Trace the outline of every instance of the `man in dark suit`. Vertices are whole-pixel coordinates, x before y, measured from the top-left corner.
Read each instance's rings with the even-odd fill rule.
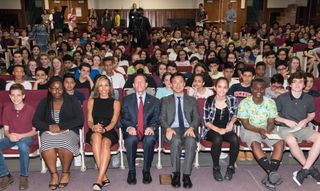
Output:
[[[148,86],[147,79],[144,74],[137,74],[133,80],[133,86],[136,92],[123,98],[121,112],[121,121],[122,130],[124,135],[127,159],[129,168],[129,171],[127,180],[128,184],[136,184],[136,174],[135,163],[137,147],[138,142],[141,141],[143,142],[144,157],[143,174],[143,184],[149,184],[152,180],[150,170],[153,158],[154,153],[154,144],[157,139],[159,123],[160,105],[160,101],[156,98],[146,93],[146,90]]]
[[[185,157],[183,171],[183,187],[188,188],[192,188],[192,183],[190,179],[192,168],[193,161],[196,153],[197,146],[196,142],[198,139],[198,128],[200,124],[200,118],[197,106],[197,102],[195,98],[184,94],[185,82],[184,74],[177,73],[172,75],[171,79],[172,87],[174,94],[169,96],[162,99],[160,119],[161,125],[165,129],[166,141],[170,144],[171,156],[171,161],[173,174],[172,185],[174,187],[180,187],[180,157],[182,145],[184,145],[185,151]]]

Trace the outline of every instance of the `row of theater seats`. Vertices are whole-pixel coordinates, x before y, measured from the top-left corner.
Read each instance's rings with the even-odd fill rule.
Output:
[[[86,167],[84,157],[93,155],[92,149],[90,145],[84,142],[86,133],[88,132],[87,119],[87,100],[83,104],[82,108],[85,116],[85,121],[82,129],[79,130],[80,138],[80,142],[79,146],[82,159],[81,171],[85,171]],[[31,105],[36,108],[40,101],[47,96],[47,90],[29,90],[25,92],[25,102]],[[162,142],[162,134],[161,127],[159,127],[159,140],[156,144],[155,151],[158,155],[157,160],[157,168],[162,168],[161,159],[161,152],[166,153],[166,154],[170,153],[170,145]],[[124,142],[121,130],[116,128],[120,138],[118,144],[114,145],[111,149],[111,153],[112,155],[120,153],[120,167],[124,170],[124,153],[125,151]],[[3,124],[2,118],[3,108],[11,102],[9,98],[9,91],[0,91],[0,126],[4,125]],[[195,162],[195,167],[199,167],[199,160],[198,153],[201,151],[210,151],[211,147],[211,142],[205,140],[201,140],[198,144]],[[316,129],[320,123],[320,97],[314,99],[314,102],[316,110],[316,117],[312,126],[312,127]],[[40,144],[39,137],[35,137],[35,141],[30,150],[30,157],[36,157],[40,156],[39,150]],[[19,157],[18,150],[14,149],[5,149],[3,153],[5,157]],[[203,110],[205,99],[198,99],[197,102],[200,115],[201,119],[203,119]],[[299,146],[304,150],[309,150],[313,144],[304,141]],[[223,151],[229,151],[229,143],[223,141],[222,148]],[[85,96],[88,100],[89,95],[89,91],[86,89],[79,89]],[[241,141],[241,150],[251,150],[245,143]],[[116,89],[119,94],[119,99],[121,102],[124,93],[122,89]],[[44,173],[46,172],[46,167],[44,162],[42,159],[42,168],[41,172]],[[143,152],[142,141],[138,145],[138,152]],[[271,148],[264,144],[264,150],[271,151]],[[199,129],[199,134],[201,135],[202,130],[200,130],[204,127],[202,122]],[[238,134],[239,130],[239,125],[235,127],[235,130]]]

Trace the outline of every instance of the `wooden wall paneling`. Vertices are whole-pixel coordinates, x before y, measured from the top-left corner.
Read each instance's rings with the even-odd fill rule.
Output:
[[[215,26],[225,28],[224,17],[227,10],[229,1],[227,0],[213,0],[212,3],[208,3],[206,0],[204,4],[206,10],[208,13],[208,20]],[[245,25],[247,14],[247,0],[246,0],[245,7],[244,9],[241,9],[241,4],[240,0],[232,2],[233,8],[236,10],[237,14],[237,19],[233,26],[233,31],[240,31],[241,26]]]
[[[149,20],[152,27],[157,27],[168,26],[168,19],[194,19],[195,17],[196,9],[146,9],[145,11],[144,9],[144,14]],[[128,18],[129,10],[127,9],[121,9],[120,12],[121,19],[126,19],[128,25]],[[103,15],[104,10],[100,9],[96,10],[96,11],[99,18]],[[110,12],[115,11],[113,10],[109,10]]]
[[[247,1],[244,2],[246,2],[245,4],[245,8],[243,9],[241,9],[241,2],[237,3],[237,7],[233,7],[236,8],[237,12],[237,23],[234,27],[234,31],[235,31],[239,32],[242,26],[246,23],[247,19]]]
[[[22,9],[20,13],[20,19],[19,17],[20,21],[19,19],[20,25],[18,26],[22,26],[20,27],[25,28],[27,24],[26,11],[24,0],[21,0],[21,7]]]
[[[88,17],[89,12],[88,11],[88,4],[87,0],[83,0],[85,1],[83,3],[79,3],[79,1],[69,0],[59,0],[59,3],[54,3],[54,0],[49,0],[49,9],[51,10],[55,8],[53,7],[57,7],[68,6],[68,7],[65,12],[65,21],[67,21],[67,16],[69,11],[69,7],[73,7],[75,9],[76,7],[80,7],[81,9],[82,15],[81,17],[77,17],[77,22],[86,22]]]
[[[208,20],[216,22],[220,22],[220,1],[222,0],[213,0],[212,3],[207,3],[207,1],[205,1],[204,5],[206,12],[207,10],[208,16]]]
[[[25,27],[26,26],[26,22],[23,18],[22,10],[18,9],[14,10],[15,9],[0,9],[0,14],[1,18],[0,21],[3,28],[9,28],[10,25],[12,25],[16,27],[17,28]],[[17,18],[17,20],[9,20],[13,18]],[[8,25],[9,26],[4,26],[4,25]]]

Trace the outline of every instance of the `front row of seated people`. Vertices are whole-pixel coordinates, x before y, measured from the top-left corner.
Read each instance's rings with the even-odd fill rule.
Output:
[[[227,94],[229,87],[229,81],[223,77],[218,78],[214,86],[215,94],[207,98],[204,107],[204,122],[205,126],[200,137],[212,142],[211,153],[213,164],[213,176],[216,181],[231,180],[235,172],[235,162],[239,151],[240,139],[233,130],[235,122],[239,119],[242,125],[240,129],[240,138],[253,152],[255,159],[267,174],[261,182],[270,190],[275,190],[277,185],[281,184],[282,179],[277,171],[280,165],[285,145],[289,147],[292,154],[302,166],[300,170],[293,173],[293,180],[300,186],[306,178],[310,175],[320,184],[320,174],[314,164],[319,155],[320,149],[320,134],[306,126],[315,116],[315,110],[312,97],[303,91],[306,82],[304,74],[300,72],[296,72],[289,77],[288,82],[291,90],[279,96],[275,101],[264,96],[266,85],[264,79],[254,79],[251,84],[252,95],[244,99],[238,105],[236,97]],[[96,81],[93,96],[89,98],[87,106],[87,114],[89,131],[86,136],[86,142],[92,145],[95,160],[98,170],[98,175],[92,187],[93,190],[102,190],[104,186],[111,183],[106,173],[110,160],[110,147],[118,142],[118,137],[115,128],[121,114],[120,125],[124,135],[126,153],[129,168],[127,183],[132,185],[137,183],[135,161],[138,142],[142,142],[142,147],[144,151],[144,162],[142,172],[144,185],[153,182],[150,170],[153,159],[155,144],[158,139],[158,127],[162,125],[164,143],[170,145],[172,170],[173,176],[171,185],[176,188],[181,186],[181,173],[184,188],[191,188],[193,184],[191,180],[192,166],[195,156],[199,139],[199,126],[201,121],[195,98],[184,93],[186,82],[183,74],[177,73],[171,75],[170,80],[173,94],[159,99],[146,93],[148,85],[146,77],[142,74],[137,74],[133,80],[133,86],[136,92],[123,98],[122,103],[114,99],[114,92],[110,80],[102,75]],[[52,190],[66,187],[70,180],[70,166],[74,156],[79,155],[79,129],[83,126],[84,118],[80,102],[75,96],[65,93],[63,80],[59,77],[52,77],[48,83],[49,90],[46,98],[42,100],[36,110],[24,102],[24,87],[19,84],[13,84],[8,91],[12,104],[5,106],[3,114],[4,132],[5,138],[0,139],[0,173],[1,179],[0,190],[4,190],[14,181],[8,169],[3,156],[2,150],[17,145],[19,149],[20,158],[20,190],[28,189],[28,174],[29,148],[33,142],[32,137],[36,134],[36,130],[40,131],[41,143],[40,151],[51,175],[48,187]],[[219,157],[223,140],[230,143],[230,159],[224,176],[222,177]],[[297,142],[302,140],[307,140],[314,143],[306,159]],[[269,160],[262,147],[262,143],[274,148]],[[60,159],[62,164],[62,171],[59,177],[56,165],[57,155]],[[180,163],[180,155],[183,147],[185,151],[185,157],[182,169]],[[273,133],[278,134],[282,139],[269,139],[267,135]],[[65,77],[65,87],[68,87],[68,77]],[[275,126],[276,121],[280,126]]]

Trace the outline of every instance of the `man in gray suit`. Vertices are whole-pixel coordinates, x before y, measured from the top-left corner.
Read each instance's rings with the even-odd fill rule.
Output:
[[[173,174],[172,185],[174,187],[180,187],[180,157],[182,145],[184,145],[185,151],[185,157],[183,171],[183,187],[188,188],[192,188],[192,183],[190,179],[192,168],[193,161],[196,153],[197,146],[196,142],[198,139],[198,128],[200,124],[200,118],[197,106],[197,102],[195,98],[187,95],[184,95],[185,81],[184,75],[180,73],[172,74],[171,81],[174,94],[169,96],[162,99],[161,107],[160,118],[161,125],[165,131],[165,141],[169,143],[171,152],[171,161]]]

